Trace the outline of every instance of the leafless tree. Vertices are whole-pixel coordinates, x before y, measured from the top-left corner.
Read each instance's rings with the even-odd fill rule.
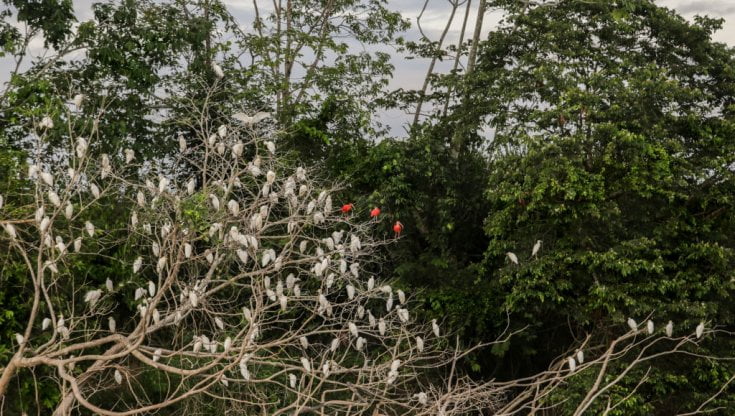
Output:
[[[213,125],[203,109],[191,108],[191,117],[183,121],[198,137],[181,138],[179,156],[164,173],[154,174],[153,163],[139,160],[131,149],[121,149],[119,154],[94,155],[90,150],[99,138],[94,126],[82,137],[69,125],[70,144],[52,160],[41,151],[48,128],[55,121],[45,117],[31,134],[39,150],[28,170],[30,206],[15,206],[14,213],[25,212],[29,215],[3,219],[2,248],[12,250],[25,265],[33,295],[29,318],[22,333],[16,335],[17,350],[0,371],[0,397],[22,369],[51,368],[62,396],[55,415],[69,415],[79,406],[100,415],[150,414],[173,405],[182,406],[201,397],[222,401],[241,412],[268,414],[436,414],[441,407],[446,415],[484,408],[497,399],[489,384],[476,384],[456,373],[456,362],[466,353],[443,338],[438,323],[416,323],[406,294],[371,273],[376,247],[387,242],[370,238],[375,221],[364,221],[359,213],[344,215],[332,198],[337,188],[318,181],[309,169],[291,166],[279,154],[274,134],[267,134],[268,114],[234,114],[231,124]],[[109,247],[124,247],[130,258],[117,266],[120,274],[104,283],[78,274],[76,263],[104,258]],[[105,230],[95,225],[94,212],[116,204],[135,207],[128,211],[125,230]],[[162,397],[155,399],[146,394],[144,379],[154,376],[164,384]],[[135,309],[134,316],[121,320],[127,305]],[[70,104],[67,119],[74,118],[75,104]]]

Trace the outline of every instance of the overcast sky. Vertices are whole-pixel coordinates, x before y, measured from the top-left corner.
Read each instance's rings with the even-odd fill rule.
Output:
[[[735,0],[656,0],[659,5],[674,9],[689,20],[698,14],[724,18],[725,22],[722,29],[714,35],[715,40],[735,46]],[[419,59],[405,60],[398,54],[393,53],[396,71],[390,86],[408,89],[418,89],[423,81],[429,61]],[[448,0],[429,0],[420,21],[421,27],[426,35],[437,41],[446,23],[451,9]],[[417,26],[417,18],[426,0],[388,0],[389,7],[399,11],[412,22],[412,28],[404,36],[410,39],[418,39],[420,35]],[[249,26],[252,21],[253,11],[252,0],[224,0],[235,17],[242,21],[244,26]],[[381,115],[382,120],[392,127],[393,134],[401,135],[401,126],[407,117],[399,111],[392,111]],[[91,4],[96,0],[73,0],[79,22],[91,19]],[[456,42],[459,36],[464,8],[458,12],[445,43]],[[500,19],[500,14],[492,11],[485,17],[484,28],[485,34],[495,26]],[[1,70],[10,64],[9,58],[0,59],[0,83],[7,79],[7,71]],[[470,12],[470,19],[468,23],[468,31],[472,31],[476,14],[475,8],[479,0],[472,0],[473,8]],[[39,39],[30,46],[37,53],[41,53],[42,41]],[[437,66],[436,71],[447,70],[449,63]],[[266,10],[269,1],[258,2],[264,5]]]
[[[722,29],[713,36],[715,40],[735,46],[735,0],[657,0],[656,3],[662,6],[674,9],[685,18],[691,19],[696,15],[705,15],[726,19]],[[393,61],[396,67],[395,76],[391,84],[394,87],[400,87],[412,89],[419,89],[423,81],[429,61],[423,60],[404,60],[397,57]],[[420,20],[421,26],[426,34],[437,40],[445,26],[451,10],[448,0],[429,0],[428,5]],[[420,36],[416,26],[417,18],[426,0],[389,0],[389,3],[411,21],[413,27],[406,36],[415,39]],[[381,119],[390,126],[394,135],[402,135],[402,126],[408,117],[397,109],[381,115]],[[450,29],[447,38],[447,42],[456,41],[459,37],[464,9],[455,18],[455,22]],[[496,12],[490,12],[485,18],[483,25],[485,34],[499,22],[501,15]],[[476,14],[476,5],[480,1],[472,0],[473,8],[470,12],[471,19],[468,23],[468,28],[473,28]]]

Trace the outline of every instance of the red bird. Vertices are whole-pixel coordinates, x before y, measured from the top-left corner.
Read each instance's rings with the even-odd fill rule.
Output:
[[[403,224],[399,221],[395,221],[397,222],[393,225],[393,231],[395,232],[395,236],[398,237],[399,237],[404,228]]]
[[[342,206],[341,210],[343,214],[348,214],[353,208],[354,207],[352,203],[350,203]]]
[[[370,211],[370,214],[371,218],[376,218],[381,212],[380,208],[376,207]]]

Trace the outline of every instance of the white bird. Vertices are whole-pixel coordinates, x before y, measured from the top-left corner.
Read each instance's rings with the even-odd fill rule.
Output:
[[[336,337],[331,341],[330,350],[332,352],[337,352],[335,351],[339,348],[340,342],[339,338],[336,338]]]
[[[381,336],[384,336],[385,334],[386,328],[386,324],[383,318],[380,318],[378,324],[378,329]]]
[[[54,179],[52,174],[51,174],[47,172],[41,172],[40,175],[40,177],[44,183],[45,183],[49,186],[53,186]]]
[[[375,317],[372,315],[371,311],[368,310],[368,318],[370,327],[373,328],[375,327],[376,323]]]
[[[296,387],[297,377],[293,374],[289,374],[289,384],[292,389],[293,389]]]
[[[52,190],[49,190],[47,195],[50,202],[56,207],[60,207],[61,203],[61,201],[57,193]]]
[[[187,147],[187,143],[183,135],[179,133],[178,138],[179,148],[182,153],[186,151]]]
[[[116,369],[114,373],[114,379],[117,384],[121,384],[122,382],[122,375],[119,370]]]
[[[271,170],[269,170],[266,174],[266,180],[267,184],[271,185],[274,183],[276,176],[275,172]]]
[[[80,109],[84,99],[84,95],[82,94],[77,94],[73,97],[73,101],[72,99],[74,106],[78,109]]]
[[[158,188],[158,192],[161,193],[163,193],[167,188],[170,182],[166,177],[161,177],[159,180]]]
[[[279,300],[280,306],[282,311],[285,311],[287,308],[287,304],[288,300],[287,296],[283,295],[281,295],[279,296]]]
[[[51,322],[51,319],[47,317],[43,319],[42,324],[42,330],[46,330],[49,326]]]
[[[226,337],[225,342],[224,340],[223,346],[224,352],[228,352],[230,349],[232,345],[232,341],[231,337]]]
[[[359,278],[359,263],[352,263],[349,268],[351,273],[355,278]]]
[[[352,335],[354,337],[358,337],[358,331],[357,327],[353,322],[349,322],[348,325],[349,331]]]
[[[574,372],[576,369],[577,364],[576,363],[575,359],[572,357],[568,357],[567,362],[568,360],[568,364],[570,371],[570,372]]]
[[[2,209],[4,202],[3,196],[1,194],[0,196],[0,209]]]
[[[405,323],[409,321],[409,313],[407,309],[401,308],[397,308],[397,313],[400,319],[403,323]]]
[[[400,304],[404,305],[406,301],[406,297],[405,294],[401,289],[397,290],[397,294],[399,299]]]
[[[142,191],[138,191],[136,195],[137,204],[142,208],[145,207],[145,202],[146,204],[145,197],[145,196]]]
[[[419,403],[424,406],[428,403],[428,398],[427,394],[423,392],[420,392],[414,395],[414,397],[416,397]]]
[[[111,333],[115,333],[116,331],[116,322],[114,318],[113,317],[109,317],[108,320],[108,324],[109,330]]]
[[[531,257],[532,256],[533,257],[537,255],[540,249],[542,244],[542,240],[537,240],[532,249]]]
[[[506,254],[510,261],[515,264],[518,265],[519,263],[518,258],[515,253],[511,252],[507,252]]]
[[[673,334],[673,323],[670,319],[667,324],[665,328],[665,330],[667,337],[671,337]]]
[[[86,139],[82,137],[78,137],[75,149],[77,157],[81,159],[86,153],[86,152],[88,148],[88,143]]]
[[[82,239],[81,237],[77,237],[74,241],[73,245],[74,249],[75,252],[79,252],[81,248],[82,244]]]
[[[301,346],[303,349],[307,349],[309,345],[308,339],[304,336],[301,336],[299,339]]]
[[[157,362],[159,361],[162,353],[162,351],[160,348],[155,350],[152,357],[152,361]]]
[[[134,296],[134,301],[136,301],[143,297],[145,294],[145,289],[141,288],[136,288],[136,290]]]
[[[439,326],[436,321],[436,319],[432,319],[432,329],[435,336],[438,337],[440,336],[440,330]]]
[[[66,252],[67,248],[66,244],[63,241],[62,237],[58,236],[56,236],[56,247],[59,252],[63,255]]]
[[[184,246],[184,250],[185,258],[190,258],[192,253],[192,245],[188,243],[185,243]]]
[[[584,362],[584,352],[581,350],[579,350],[576,355],[577,359],[577,361],[579,364],[583,364]]]
[[[301,290],[299,285],[297,284],[295,284],[293,290],[294,296],[299,297],[301,296]]]
[[[113,283],[111,279],[107,278],[105,284],[106,288],[109,292],[113,291],[114,287]]]
[[[148,287],[148,292],[150,297],[151,297],[155,296],[156,290],[156,284],[152,281],[149,280],[147,283]]]
[[[652,320],[648,320],[647,323],[647,331],[649,335],[654,333],[654,324]]]
[[[246,381],[250,379],[250,375],[249,371],[247,367],[247,361],[246,357],[243,357],[240,362],[239,364],[240,372],[243,377]]]
[[[304,357],[301,357],[301,361],[302,365],[306,372],[311,372],[311,365],[308,359]]]
[[[233,216],[235,216],[239,215],[240,209],[240,207],[237,201],[233,200],[229,200],[227,204],[228,209]]]
[[[350,300],[354,299],[355,293],[355,288],[353,285],[349,284],[346,287],[348,298]]]
[[[366,343],[366,339],[362,337],[358,337],[358,338],[356,342],[356,349],[357,351],[361,351],[364,347]]]
[[[244,149],[244,145],[242,142],[238,142],[232,146],[232,154],[233,158],[239,158],[242,154]]]
[[[216,62],[212,61],[211,63],[211,67],[213,71],[217,78],[222,79],[225,75],[223,70],[222,69]]]
[[[186,188],[187,186],[187,194],[191,195],[195,191],[196,181],[194,178],[191,178],[187,183]]]
[[[375,285],[375,281],[374,277],[371,276],[368,280],[367,286],[367,290],[370,291],[372,291],[373,290]]]
[[[703,334],[704,328],[705,330],[704,322],[700,322],[697,326],[695,330],[695,332],[697,339],[701,338]]]
[[[271,141],[267,141],[266,140],[265,145],[269,153],[274,154],[275,152],[275,144]]]
[[[246,320],[250,322],[252,321],[252,313],[249,308],[245,307],[243,307],[243,314]]]
[[[141,269],[142,265],[142,257],[137,257],[134,262],[133,265],[133,272],[136,273]]]
[[[87,233],[90,237],[93,237],[94,236],[95,228],[93,224],[89,221],[86,221],[85,224],[85,229]]]
[[[394,302],[392,293],[390,293],[388,298],[386,301],[386,311],[389,312],[392,310],[393,304]]]
[[[84,301],[89,304],[93,307],[101,297],[102,295],[102,291],[98,289],[94,289],[96,290],[91,290],[86,293],[85,296]]]
[[[194,343],[193,346],[193,352],[196,353],[200,352],[203,346],[203,341],[198,337],[194,337],[196,338]]]
[[[53,128],[54,124],[52,119],[48,116],[44,116],[39,124],[39,127],[43,128],[47,128],[49,129]]]
[[[232,114],[233,118],[247,125],[255,124],[261,121],[270,117],[270,113],[264,112],[258,112],[252,116],[248,116],[246,113],[239,112]]]
[[[40,206],[35,212],[35,216],[34,217],[36,222],[40,222],[44,216],[45,214],[45,210],[44,206]]]
[[[45,216],[44,216],[39,225],[39,231],[41,231],[41,233],[45,233],[47,230],[50,224],[50,220],[49,217]]]
[[[632,331],[637,331],[637,324],[635,320],[631,318],[628,318],[627,323],[629,327]]]
[[[424,348],[424,343],[423,339],[419,336],[417,336],[416,339],[416,343],[417,349],[419,352],[423,352]]]
[[[100,191],[98,186],[96,184],[92,183],[91,185],[90,183],[90,190],[92,194],[95,199],[99,199],[100,195]]]
[[[130,149],[126,149],[124,150],[125,156],[125,160],[127,164],[131,163],[135,158],[135,154],[134,150]]]
[[[216,195],[212,194],[210,194],[209,197],[212,205],[215,211],[218,211],[220,207],[220,203],[219,200]]]
[[[65,218],[70,219],[68,220],[72,219],[74,209],[72,204],[68,202],[65,208],[64,213]]]

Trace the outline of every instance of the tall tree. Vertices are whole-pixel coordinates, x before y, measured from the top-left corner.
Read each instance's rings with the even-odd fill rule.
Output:
[[[609,325],[620,325],[628,317],[652,316],[657,323],[671,320],[688,328],[707,318],[728,326],[735,323],[730,306],[733,293],[732,271],[735,264],[735,211],[731,200],[735,186],[735,52],[710,38],[722,22],[698,16],[692,23],[651,1],[581,1],[571,0],[528,7],[507,6],[508,20],[484,42],[471,83],[471,98],[454,114],[461,124],[493,133],[487,144],[491,162],[487,193],[491,210],[484,227],[490,239],[484,264],[485,276],[496,288],[484,295],[534,327],[533,336],[512,350],[516,356],[536,357],[557,354],[586,332],[605,339]],[[668,363],[669,368],[631,397],[640,402],[639,413],[671,414],[685,410],[700,389],[719,388],[721,379],[705,376],[688,386],[679,385],[674,374],[686,374],[691,368]],[[512,371],[516,374],[534,366],[530,360]],[[505,253],[514,251],[521,260],[516,266]],[[669,400],[670,391],[688,391]],[[538,240],[541,248],[532,256],[532,248]],[[730,344],[712,347],[730,349]]]

